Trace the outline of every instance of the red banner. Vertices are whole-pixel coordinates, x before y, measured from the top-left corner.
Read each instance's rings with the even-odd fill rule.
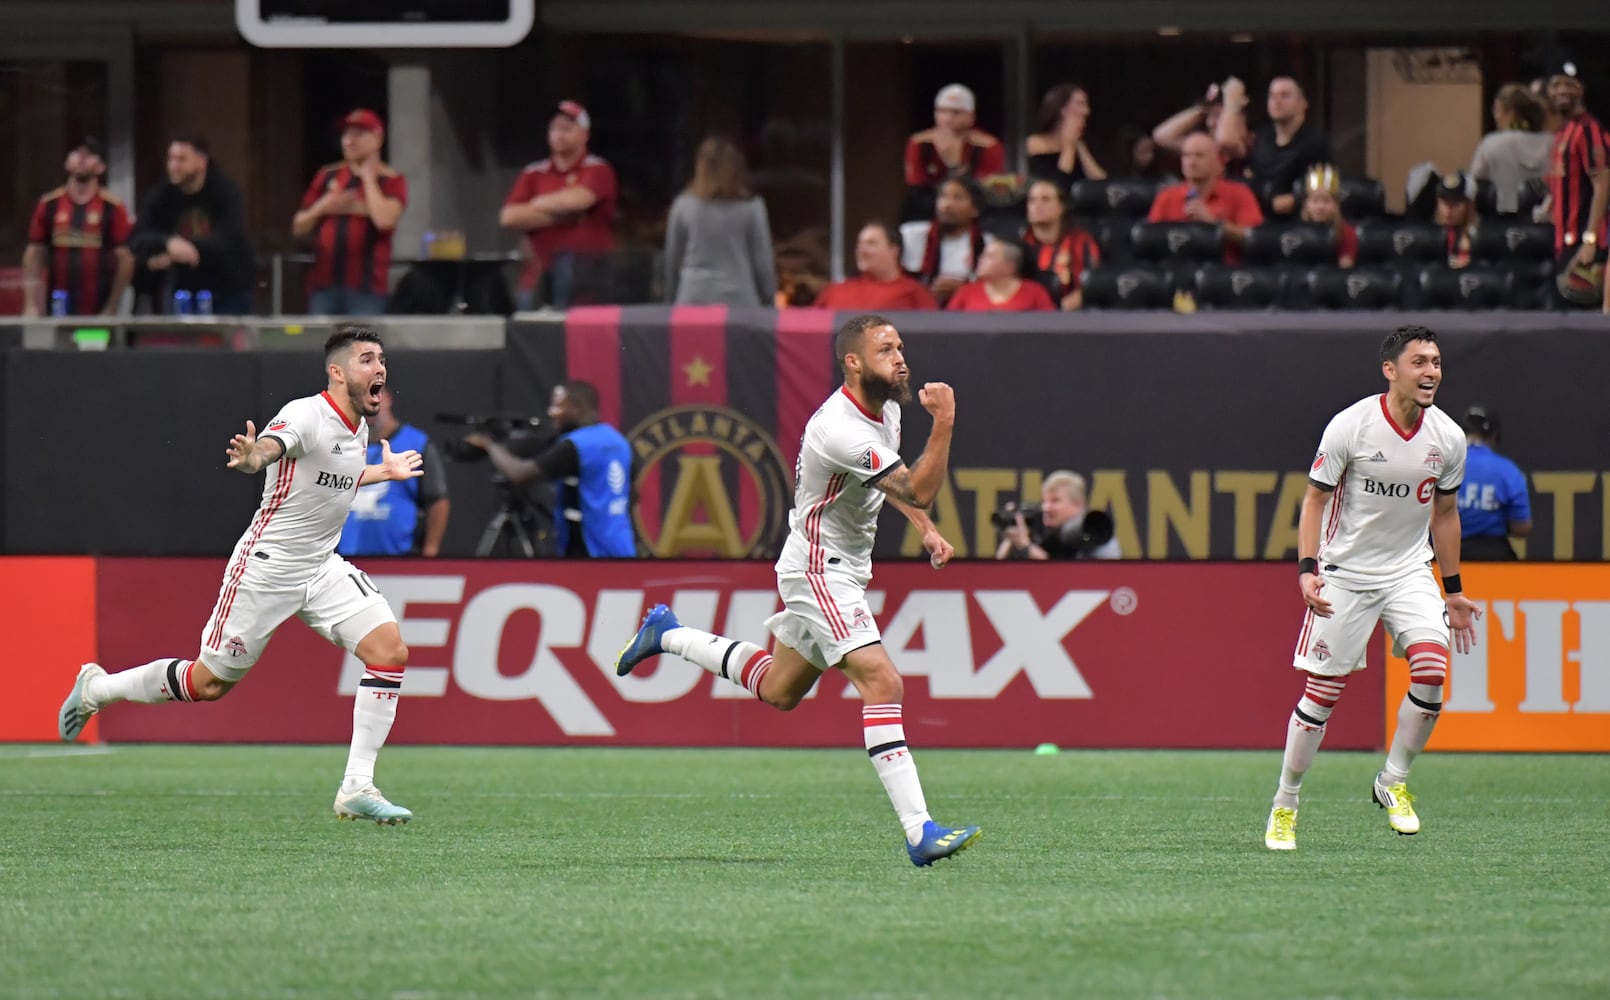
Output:
[[[916,747],[1023,747],[1049,741],[1067,747],[1276,748],[1301,686],[1290,664],[1302,607],[1286,565],[1083,563],[1074,564],[962,563],[937,572],[924,563],[882,563],[868,598],[891,655],[905,677],[906,733]],[[732,684],[671,656],[652,661],[628,678],[614,678],[612,661],[650,603],[668,602],[686,624],[765,644],[764,619],[778,607],[771,568],[758,562],[457,562],[373,560],[364,565],[398,613],[411,654],[392,742],[441,744],[759,746],[842,746],[859,738],[860,701],[841,675],[829,672],[797,709],[785,718]],[[215,704],[118,705],[103,716],[102,735],[112,741],[345,743],[350,735],[352,696],[362,672],[356,660],[291,620],[237,690]],[[112,671],[163,656],[193,656],[224,565],[212,560],[109,559],[98,562],[100,661]],[[1327,736],[1329,748],[1370,748],[1382,745],[1383,683],[1353,685]],[[1381,650],[1375,645],[1371,670],[1380,671]]]

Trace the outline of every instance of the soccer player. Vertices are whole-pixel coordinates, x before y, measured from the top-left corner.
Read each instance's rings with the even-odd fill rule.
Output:
[[[901,703],[904,683],[884,647],[865,598],[877,519],[886,497],[919,528],[934,567],[942,567],[954,553],[925,513],[946,476],[955,410],[953,389],[944,383],[927,383],[916,396],[934,419],[923,455],[908,468],[900,458],[901,404],[913,397],[900,334],[888,320],[873,314],[850,319],[836,332],[835,349],[846,381],[807,422],[796,465],[796,494],[788,538],[775,568],[784,609],[765,622],[777,641],[772,655],[755,645],[683,626],[665,605],[656,605],[616,661],[616,672],[623,677],[648,658],[667,651],[738,684],[769,705],[787,712],[798,705],[825,669],[841,669],[862,697],[864,746],[904,828],[909,858],[919,868],[961,851],[979,836],[979,827],[945,828],[930,819],[914,762],[904,736]]]
[[[72,742],[92,716],[115,702],[213,701],[224,696],[259,659],[277,627],[294,614],[327,639],[350,650],[367,666],[355,702],[353,736],[345,775],[333,805],[337,817],[395,825],[412,819],[411,811],[388,801],[374,785],[375,761],[394,721],[407,654],[393,613],[370,579],[333,552],[357,489],[368,483],[422,476],[422,456],[415,450],[394,453],[384,441],[379,464],[366,466],[368,430],[364,417],[376,415],[387,376],[382,340],[371,328],[343,324],[328,338],[324,352],[329,385],[323,393],[288,402],[259,437],[251,420],[229,443],[227,467],[249,475],[270,468],[258,511],[233,551],[215,608],[202,633],[201,648],[195,660],[164,657],[111,675],[94,662],[83,666],[59,713],[59,738]]]
[[[1386,811],[1391,830],[1415,835],[1421,827],[1406,783],[1412,762],[1426,745],[1440,712],[1448,667],[1450,630],[1460,652],[1468,652],[1475,641],[1473,623],[1481,612],[1463,593],[1459,573],[1460,527],[1456,495],[1464,476],[1466,437],[1457,423],[1432,404],[1443,375],[1436,333],[1420,326],[1405,326],[1385,338],[1379,356],[1388,392],[1363,399],[1332,417],[1323,434],[1299,517],[1299,586],[1307,610],[1296,646],[1293,666],[1306,674],[1306,688],[1290,720],[1280,780],[1266,828],[1265,846],[1273,850],[1293,850],[1300,784],[1322,741],[1326,724],[1351,673],[1365,668],[1367,642],[1379,620],[1410,662],[1410,686],[1398,714],[1398,724],[1385,764],[1373,781],[1372,799]],[[1441,568],[1442,594],[1429,570],[1433,555]]]

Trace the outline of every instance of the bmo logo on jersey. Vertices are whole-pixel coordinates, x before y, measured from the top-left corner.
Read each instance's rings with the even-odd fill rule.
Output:
[[[1421,504],[1428,504],[1433,496],[1436,479],[1428,478],[1411,488],[1407,483],[1390,483],[1366,478],[1362,481],[1364,494],[1396,498],[1407,498],[1412,495]]]
[[[316,486],[326,487],[339,491],[344,491],[354,489],[357,480],[352,476],[334,474],[329,472],[322,471],[317,474]]]

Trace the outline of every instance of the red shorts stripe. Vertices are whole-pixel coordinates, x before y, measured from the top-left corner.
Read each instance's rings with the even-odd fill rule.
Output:
[[[294,475],[296,459],[287,459],[282,462],[279,478],[269,502],[260,512],[261,516],[235,564],[230,571],[227,583],[214,610],[214,626],[207,638],[206,646],[216,649],[222,640],[226,620],[247,567],[252,550],[275,513],[284,502],[289,493]]]

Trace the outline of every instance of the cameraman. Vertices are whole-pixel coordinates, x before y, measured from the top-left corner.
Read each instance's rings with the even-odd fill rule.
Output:
[[[554,387],[547,415],[561,434],[554,444],[534,459],[522,459],[484,433],[473,433],[465,437],[465,444],[485,450],[498,471],[518,488],[539,477],[555,482],[557,555],[567,558],[633,557],[637,555],[630,510],[631,448],[622,433],[600,420],[597,388],[585,381],[570,381]]]
[[[1111,519],[1101,511],[1087,517],[1087,491],[1085,478],[1076,473],[1060,469],[1046,476],[1041,486],[1040,523],[1032,533],[1022,509],[1012,509],[1013,522],[1005,528],[995,558],[1040,560],[1093,558],[1098,559],[1119,559],[1123,555],[1112,531]]]

